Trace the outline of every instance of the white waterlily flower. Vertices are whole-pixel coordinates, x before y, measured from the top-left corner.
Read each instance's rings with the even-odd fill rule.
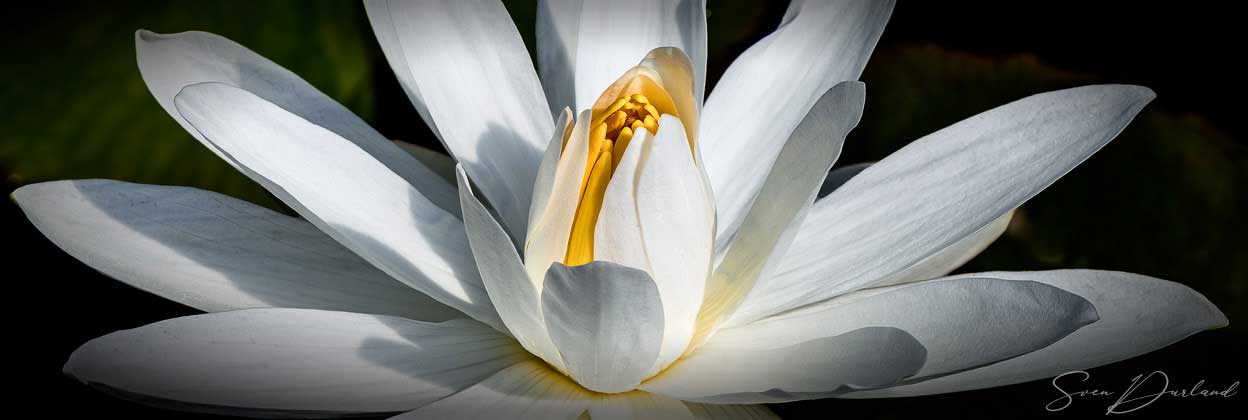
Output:
[[[421,116],[451,153],[453,164],[428,151],[407,152],[294,74],[226,39],[208,33],[135,34],[139,68],[156,100],[199,141],[290,206],[302,219],[202,190],[101,180],[60,181],[25,186],[12,194],[35,226],[73,257],[127,284],[209,312],[104,335],[75,350],[63,370],[86,383],[152,404],[188,410],[260,416],[316,417],[405,412],[395,418],[724,419],[775,417],[761,403],[830,397],[866,398],[924,395],[1024,382],[1122,360],[1166,346],[1196,332],[1228,324],[1223,314],[1200,294],[1182,285],[1140,275],[1105,271],[993,272],[944,277],[1001,235],[1014,209],[1109,142],[1154,96],[1148,88],[1119,85],[1088,86],[1040,94],[998,107],[916,140],[878,163],[829,171],[862,111],[865,87],[857,80],[893,9],[892,1],[793,1],[777,30],[739,56],[705,102],[706,21],[703,2],[547,0],[538,6],[538,75],[506,10],[496,1],[366,0],[367,13],[388,61]]]

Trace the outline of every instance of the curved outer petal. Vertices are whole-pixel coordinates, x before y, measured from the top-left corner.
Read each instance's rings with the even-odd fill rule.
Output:
[[[567,244],[579,200],[583,175],[587,165],[589,127],[591,114],[588,109],[580,113],[566,141],[566,146],[557,161],[547,207],[530,227],[530,234],[526,241],[524,260],[529,277],[534,282],[539,293],[542,288],[542,281],[552,263],[564,261],[567,249]]]
[[[781,402],[815,398],[823,398],[857,389],[887,386],[915,373],[923,366],[925,355],[924,347],[907,332],[895,328],[869,327],[834,336],[780,345],[752,343],[747,344],[710,342],[642,385],[639,389],[687,401],[723,404]]]
[[[430,403],[467,387],[511,365],[531,358],[508,337],[472,320],[455,320],[435,324],[377,315],[285,308],[265,308],[197,315],[168,320],[135,329],[116,332],[92,340],[73,352],[64,368],[65,373],[85,383],[104,387],[147,403],[187,410],[251,415],[320,417],[407,410]]]
[[[696,166],[679,119],[666,115],[661,118],[659,134],[653,137],[643,128],[635,134],[607,188],[595,233],[595,259],[646,270],[654,280],[661,298],[665,323],[662,351],[650,374],[656,373],[680,356],[685,350],[694,333],[696,320],[711,267],[714,225],[713,197],[701,180],[700,169]]]
[[[312,124],[244,91],[222,84],[209,83],[186,87],[176,100],[179,111],[206,138],[238,163],[241,170],[307,219],[344,245],[388,274],[447,305],[500,329],[502,325],[482,285],[470,252],[462,222],[431,203],[404,181],[353,144],[330,132]]]
[[[845,136],[859,122],[865,99],[865,90],[862,82],[843,82],[829,90],[803,120],[781,152],[766,179],[759,196],[736,235],[729,244],[711,279],[699,316],[698,335],[695,344],[705,339],[745,301],[757,283],[768,276],[787,249],[814,199],[822,180],[839,155]]]
[[[914,282],[942,277],[960,267],[978,255],[1004,233],[1015,211],[1011,210],[991,222],[987,225],[939,250],[923,260],[907,268],[873,282],[873,287],[881,287]]]
[[[702,103],[702,94],[698,69],[689,56],[679,48],[671,47],[661,47],[650,51],[637,65],[641,67],[652,69],[659,77],[658,81],[671,96],[675,108],[678,113],[689,144],[695,144],[697,137],[697,131]]]
[[[839,334],[868,326],[894,327],[911,333],[927,350],[927,361],[914,378],[920,378],[946,374],[985,365],[1040,349],[1097,320],[1096,310],[1087,300],[1058,288],[1035,282],[1019,282],[976,276],[947,281],[937,280],[881,289],[871,289],[845,295],[811,306],[739,327],[721,330],[708,345],[729,344],[739,347],[781,346]]]
[[[824,93],[839,82],[858,79],[891,13],[894,2],[869,0],[819,1],[792,1],[780,28],[761,40],[737,58],[720,79],[708,100],[702,115],[700,138],[704,144],[705,166],[713,185],[719,221],[717,238],[730,238],[746,215],[766,176],[793,130]]]
[[[538,55],[543,65],[543,80],[549,85],[558,86],[571,83],[574,87],[575,104],[563,104],[582,110],[591,107],[603,91],[656,47],[677,47],[691,58],[693,65],[693,95],[700,109],[704,90],[706,58],[706,9],[704,0],[641,0],[624,2],[604,0],[581,1],[578,15],[563,2],[547,1],[540,6]],[[574,65],[574,71],[568,71],[563,60]],[[551,67],[549,75],[545,67],[549,61]]]
[[[192,32],[164,35],[141,30],[135,33],[137,59],[140,72],[149,90],[164,109],[193,136],[232,165],[239,166],[210,143],[185,120],[175,108],[174,98],[184,87],[203,82],[219,82],[240,88],[351,141],[409,183],[436,204],[456,214],[458,201],[451,184],[436,176],[430,169],[401,151],[353,113],[293,73],[229,39],[211,33]]]
[[[454,395],[416,410],[390,418],[394,420],[453,419],[461,420],[489,420],[506,418],[520,420],[575,420],[592,405],[596,396],[572,382],[565,376],[551,370],[540,362],[534,360],[516,364]]]
[[[603,393],[624,392],[634,389],[648,375],[658,356],[664,332],[663,310],[658,290],[650,276],[643,271],[607,262],[597,261],[588,264],[572,267],[556,264],[549,269],[542,295],[542,308],[549,333],[567,365],[567,373],[585,388]]]
[[[1008,227],[1014,213],[1012,210],[987,225],[938,251],[924,260],[904,270],[896,272],[873,283],[873,287],[879,287],[937,278],[946,275],[969,261],[983,251],[1004,233]],[[869,162],[855,164],[835,169],[829,173],[820,189],[817,200],[812,211],[818,212],[820,208],[832,204],[821,200],[863,170],[873,164]],[[824,249],[822,242],[825,238],[809,235],[802,235],[800,227],[792,249]],[[828,260],[803,262],[807,264],[815,264],[828,263]],[[798,253],[799,257],[811,255]],[[789,258],[791,254],[786,254],[784,258]],[[787,261],[780,264],[793,264]]]
[[[537,5],[535,30],[538,73],[552,113],[559,109],[567,107],[577,110],[575,98],[575,70],[577,46],[577,34],[579,30],[582,0],[538,0]]]
[[[636,209],[639,219],[643,243],[648,257],[649,269],[659,291],[664,310],[665,327],[663,349],[650,374],[656,373],[683,354],[694,334],[699,309],[711,271],[715,225],[714,200],[710,190],[702,181],[702,174],[691,153],[680,120],[670,116],[660,118],[660,131],[649,143],[650,152],[636,180]]]
[[[573,116],[570,109],[565,107],[560,115],[556,120],[556,127],[549,140],[542,158],[533,188],[533,193],[528,216],[529,223],[526,237],[531,237],[535,229],[541,225],[541,221],[550,205],[551,197],[554,192],[557,173],[563,152],[564,146],[574,131]],[[524,250],[526,244],[520,241],[518,248]]]
[[[775,414],[764,405],[736,405],[685,403],[696,420],[780,420],[780,417]]]
[[[605,395],[598,399],[595,404],[590,407],[588,414],[591,420],[694,420],[693,413],[683,402],[666,396],[639,391],[634,391],[626,393]]]
[[[228,196],[192,188],[134,184],[108,180],[51,181],[24,186],[13,193],[13,197],[37,228],[65,251],[95,269],[132,286],[187,305],[210,312],[261,307],[288,307],[339,310],[397,315],[434,322],[465,316],[398,282],[343,247],[309,223]]]
[[[699,404],[687,404],[664,396],[637,391],[613,394],[598,394],[589,392],[567,378],[536,361],[530,361],[517,364],[455,395],[424,407],[392,418],[396,420],[413,419],[472,419],[489,420],[505,418],[538,420],[588,418],[599,420],[625,419],[646,420],[730,419],[751,417],[730,417],[734,413],[766,413],[765,409],[748,409],[744,406],[704,407]],[[702,414],[695,418],[694,413]]]
[[[643,241],[640,210],[637,204],[638,197],[637,184],[642,172],[642,163],[657,157],[653,149],[655,137],[643,126],[634,135],[623,155],[606,188],[594,232],[594,260],[609,262],[645,271],[652,276],[646,247]]]
[[[967,236],[960,239],[912,266],[871,283],[876,287],[914,282],[941,277],[960,267],[997,241],[1010,225],[1014,211],[1010,211]],[[798,232],[791,249],[796,249],[796,254],[785,254],[785,258],[803,258],[795,264],[826,264],[831,260],[810,258],[810,254],[802,253],[802,249],[823,249],[826,238],[817,236],[808,232],[815,232],[817,224],[832,222],[822,218],[810,218]],[[815,202],[814,213],[823,214],[817,209],[832,203],[821,200],[875,162],[865,162],[834,169],[824,179],[824,186],[819,187],[819,198]],[[783,262],[784,266],[795,262]]]
[[[845,395],[850,398],[866,398],[916,396],[1001,386],[1052,377],[1066,372],[1099,366],[1130,358],[1162,348],[1203,330],[1222,327],[1228,324],[1227,318],[1201,294],[1181,284],[1130,273],[1089,270],[1059,270],[1036,272],[993,272],[962,275],[934,281],[947,282],[975,276],[1044,283],[1083,297],[1092,302],[1100,316],[1100,320],[1077,331],[1049,346],[1021,356],[977,369],[897,387]]]
[[[794,248],[773,276],[764,280],[736,316],[741,321],[749,321],[871,285],[899,271],[906,270],[996,220],[1049,185],[1115,137],[1155,95],[1148,88],[1126,85],[1095,85],[1037,94],[980,114],[919,139],[867,169],[822,200],[799,236],[821,236],[818,248]],[[816,264],[811,261],[834,262]]]
[[[470,244],[486,290],[501,319],[511,333],[524,348],[561,370],[565,370],[563,363],[547,332],[542,313],[539,291],[528,277],[524,265],[503,228],[474,195],[465,171],[459,166],[457,172],[464,222]]]
[[[480,186],[483,194],[498,212],[509,232],[518,237],[525,235],[533,184],[544,147],[553,129],[551,116],[540,84],[519,34],[502,4],[496,1],[427,1],[373,0],[365,3],[368,15],[387,58],[410,98],[450,152]]]

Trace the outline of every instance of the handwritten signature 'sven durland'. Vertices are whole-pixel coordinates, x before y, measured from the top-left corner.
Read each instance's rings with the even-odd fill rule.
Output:
[[[1053,378],[1052,385],[1061,395],[1044,406],[1049,411],[1060,411],[1069,407],[1077,397],[1097,397],[1116,398],[1114,402],[1108,406],[1106,414],[1124,414],[1139,410],[1165,397],[1186,399],[1199,398],[1228,398],[1237,395],[1238,380],[1221,389],[1208,388],[1202,378],[1189,388],[1172,389],[1169,377],[1162,370],[1135,376],[1125,390],[1118,392],[1092,388],[1077,389],[1075,384],[1085,382],[1091,377],[1086,371],[1071,371]]]

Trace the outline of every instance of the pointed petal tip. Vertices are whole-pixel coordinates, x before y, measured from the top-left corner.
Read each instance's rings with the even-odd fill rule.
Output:
[[[1207,314],[1206,318],[1210,320],[1209,325],[1204,328],[1206,330],[1214,330],[1224,328],[1229,326],[1229,319],[1223,311],[1202,294],[1193,289],[1188,288],[1191,293],[1203,304]]]
[[[1100,84],[1098,85],[1088,85],[1074,88],[1072,89],[1102,90],[1114,93],[1123,97],[1133,99],[1142,105],[1150,102],[1156,98],[1156,92],[1150,88],[1142,85],[1122,84]]]
[[[64,183],[71,183],[75,180],[57,180],[53,181],[49,181],[27,184],[17,188],[9,194],[9,198],[24,211],[29,211],[34,196],[38,195],[39,191]]]
[[[1036,281],[1024,281],[1042,289],[1051,291],[1057,294],[1071,299],[1075,301],[1072,305],[1068,306],[1067,314],[1076,326],[1077,325],[1076,329],[1095,323],[1101,319],[1100,313],[1093,303],[1086,298],[1075,293],[1040,282]]]
[[[1229,326],[1229,319],[1221,309],[1200,292],[1185,284],[1174,281],[1154,278],[1156,280],[1176,285],[1191,295],[1196,304],[1200,306],[1200,312],[1193,311],[1191,315],[1198,315],[1197,319],[1201,321],[1195,328],[1192,328],[1190,335],[1203,331],[1220,329]],[[1123,274],[1131,275],[1134,273],[1120,272]]]
[[[1094,304],[1083,297],[1078,297],[1082,302],[1080,303],[1081,307],[1077,312],[1076,318],[1080,320],[1079,325],[1084,326],[1100,321],[1100,314]]]
[[[847,89],[850,89],[855,92],[865,92],[866,85],[865,82],[860,81],[856,80],[851,80],[849,81],[843,81],[836,84],[839,85],[845,85]]]
[[[199,31],[187,31],[175,33],[160,33],[141,28],[135,31],[135,39],[136,45],[140,45],[143,43],[148,43],[155,42],[175,37],[179,35],[194,33]]]

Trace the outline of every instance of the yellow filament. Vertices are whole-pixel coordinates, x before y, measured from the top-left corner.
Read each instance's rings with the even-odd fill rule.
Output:
[[[593,261],[593,240],[594,230],[611,175],[613,158],[613,142],[603,140],[598,147],[599,151],[594,157],[594,161],[587,171],[587,182],[584,183],[571,232],[564,264],[571,266],[586,264]]]

